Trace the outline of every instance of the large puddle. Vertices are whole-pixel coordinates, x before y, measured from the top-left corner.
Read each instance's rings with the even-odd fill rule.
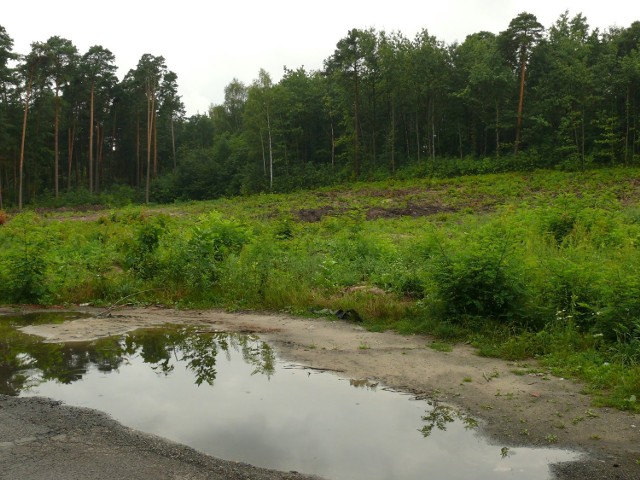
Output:
[[[474,479],[516,478],[541,480],[549,478],[549,463],[577,459],[577,454],[556,449],[538,449],[491,445],[477,432],[476,422],[442,406],[435,406],[369,382],[344,379],[332,374],[304,368],[279,359],[272,348],[255,336],[223,333],[204,333],[188,326],[141,330],[122,336],[81,344],[45,344],[19,332],[15,327],[26,322],[42,322],[41,318],[0,317],[0,393],[25,396],[47,396],[72,405],[94,408],[106,412],[125,425],[174,440],[218,457],[286,471],[291,470],[319,475],[328,479],[421,479],[427,478]]]

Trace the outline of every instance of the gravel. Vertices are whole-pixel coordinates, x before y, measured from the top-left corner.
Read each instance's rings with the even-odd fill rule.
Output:
[[[201,453],[189,447],[177,444],[161,438],[139,432],[124,426],[102,413],[94,410],[65,406],[60,402],[45,398],[19,398],[0,395],[0,479],[50,480],[56,478],[69,480],[90,478],[94,480],[121,479],[155,479],[190,480],[210,479],[231,480],[249,479],[254,480],[299,480],[320,478],[292,472],[279,472],[256,467],[242,463],[218,459]]]

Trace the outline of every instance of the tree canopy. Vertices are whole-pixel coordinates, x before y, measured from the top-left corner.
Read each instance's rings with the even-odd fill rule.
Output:
[[[278,83],[263,69],[249,85],[234,77],[224,91],[224,103],[212,106],[207,113],[186,117],[176,74],[170,70],[163,57],[146,53],[122,79],[116,78],[116,57],[104,46],[93,46],[81,54],[70,40],[56,36],[32,44],[31,51],[18,55],[8,32],[0,25],[0,207],[36,203],[62,195],[90,196],[113,188],[127,189],[136,200],[167,201],[264,191],[280,191],[360,179],[381,178],[405,172],[422,175],[440,169],[455,171],[463,163],[469,171],[488,165],[495,170],[538,167],[583,168],[592,165],[630,165],[640,160],[640,21],[602,31],[591,29],[585,16],[564,13],[546,30],[532,13],[522,12],[501,33],[473,32],[461,43],[446,44],[423,30],[412,39],[401,33],[352,28],[329,54],[320,70],[286,69]]]

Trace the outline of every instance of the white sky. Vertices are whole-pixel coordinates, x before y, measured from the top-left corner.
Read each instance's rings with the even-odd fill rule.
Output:
[[[248,84],[257,77],[260,68],[265,68],[276,82],[282,77],[283,66],[293,69],[303,66],[308,70],[321,69],[323,61],[333,53],[337,42],[346,35],[349,29],[373,27],[377,30],[400,31],[410,39],[423,28],[444,42],[463,41],[468,34],[485,30],[497,33],[507,28],[509,21],[523,11],[531,12],[547,28],[567,9],[571,14],[584,13],[591,27],[603,30],[611,26],[628,27],[633,21],[640,20],[640,2],[636,0],[536,0],[438,0],[322,0],[308,3],[303,0],[273,0],[215,1],[180,0],[172,2],[164,0],[111,0],[107,2],[92,2],[85,0],[32,0],[28,3],[3,1],[0,22],[14,41],[14,52],[27,54],[33,41],[45,41],[53,34],[70,39],[83,54],[91,45],[101,45],[115,53],[120,78],[135,65],[144,53],[164,56],[169,69],[177,73],[179,87],[188,115],[206,112],[211,103],[223,103],[225,86],[235,77]]]

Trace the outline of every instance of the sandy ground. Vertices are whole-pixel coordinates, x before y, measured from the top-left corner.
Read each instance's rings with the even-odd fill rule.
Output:
[[[402,336],[391,332],[377,333],[368,332],[359,325],[330,319],[304,319],[282,315],[246,313],[234,314],[217,311],[180,311],[159,308],[121,309],[108,314],[94,309],[94,317],[53,325],[23,327],[23,332],[39,335],[49,342],[81,341],[119,334],[141,327],[166,323],[202,324],[213,330],[255,332],[275,347],[282,358],[316,368],[334,371],[347,378],[380,382],[389,387],[423,396],[460,408],[480,422],[481,429],[495,444],[507,446],[555,446],[585,452],[579,462],[554,467],[555,476],[562,479],[640,479],[640,415],[594,407],[579,383],[542,373],[531,374],[520,364],[477,356],[471,347],[463,345],[455,346],[452,352],[439,352],[429,347],[433,340],[424,336]]]

